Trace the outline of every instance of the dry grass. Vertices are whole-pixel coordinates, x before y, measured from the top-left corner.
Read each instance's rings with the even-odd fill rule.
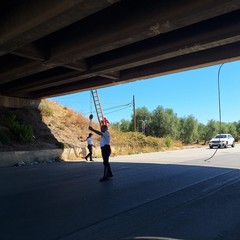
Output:
[[[53,113],[43,117],[43,121],[48,125],[54,135],[58,140],[66,145],[81,146],[86,146],[86,142],[82,143],[79,139],[86,139],[89,133],[88,127],[89,125],[89,119],[85,117],[73,110],[60,105],[55,102],[45,100],[43,109],[51,109],[47,111]],[[155,138],[149,136],[145,136],[141,133],[135,132],[124,133],[112,128],[110,125],[109,129],[111,136],[111,143],[113,150],[114,155],[132,154],[149,152],[160,151],[164,151],[168,149],[177,148],[181,148],[182,146],[180,142],[172,141],[171,146],[166,146],[166,139]],[[100,137],[95,134],[93,135],[94,145],[99,146]],[[99,129],[99,124],[93,121],[93,127]]]
[[[60,105],[54,101],[44,100],[43,104],[47,106],[43,109],[51,109],[47,111],[52,113],[51,115],[43,116],[43,121],[48,125],[51,130],[52,134],[57,138],[57,140],[65,144],[65,146],[86,146],[86,142],[83,143],[79,140],[86,139],[89,133],[88,127],[89,125],[89,119],[85,117],[73,110]],[[111,136],[111,143],[113,150],[113,155],[120,155],[142,153],[160,151],[165,151],[171,149],[179,149],[183,147],[180,141],[171,141],[171,146],[166,145],[166,139],[162,138],[157,138],[146,136],[141,133],[135,132],[124,133],[112,128],[110,125],[109,129]],[[100,137],[95,134],[93,135],[94,145],[99,146]],[[96,121],[92,123],[93,128],[100,129],[99,125]]]

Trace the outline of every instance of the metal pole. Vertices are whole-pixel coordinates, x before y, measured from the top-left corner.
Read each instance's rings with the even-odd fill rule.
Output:
[[[133,120],[134,128],[134,132],[136,132],[136,116],[135,103],[135,97],[133,94]]]

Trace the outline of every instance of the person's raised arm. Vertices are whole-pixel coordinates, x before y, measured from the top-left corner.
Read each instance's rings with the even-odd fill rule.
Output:
[[[102,136],[102,132],[95,129],[90,126],[89,125],[89,130],[90,130],[96,133],[97,134]]]

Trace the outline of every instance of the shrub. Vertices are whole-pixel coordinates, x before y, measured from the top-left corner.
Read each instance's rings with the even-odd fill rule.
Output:
[[[159,150],[161,147],[159,139],[149,136],[146,137],[147,139],[148,146],[156,150]]]
[[[42,116],[52,116],[53,114],[53,109],[48,106],[48,105],[47,105],[44,104],[40,105],[39,109],[40,109]]]
[[[9,128],[12,133],[22,142],[25,143],[31,142],[33,139],[33,130],[31,125],[21,123],[17,121],[15,116],[14,116],[10,124]]]
[[[172,140],[170,136],[167,136],[165,139],[165,146],[169,148],[172,146]]]
[[[56,126],[61,130],[64,130],[65,126],[64,128],[64,125],[60,125]]]
[[[8,134],[0,132],[0,142],[3,144],[10,144],[11,143],[10,136]]]

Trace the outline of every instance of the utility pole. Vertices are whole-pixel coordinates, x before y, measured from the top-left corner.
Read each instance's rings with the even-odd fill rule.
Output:
[[[133,118],[134,132],[136,132],[136,116],[135,103],[135,97],[133,94]]]

